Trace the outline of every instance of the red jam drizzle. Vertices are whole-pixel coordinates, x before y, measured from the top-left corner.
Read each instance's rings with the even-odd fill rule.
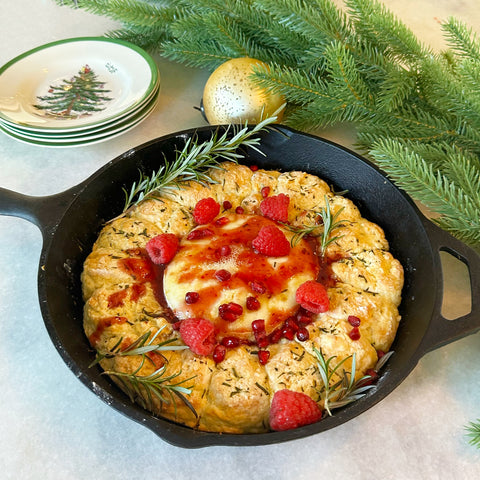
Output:
[[[316,241],[301,241],[292,247],[287,258],[268,257],[258,253],[251,246],[261,227],[278,224],[269,219],[258,215],[245,215],[243,219],[232,214],[226,222],[215,221],[200,228],[207,229],[211,232],[208,243],[195,244],[196,235],[191,235],[192,241],[183,246],[183,254],[188,256],[189,267],[179,274],[178,283],[189,284],[195,279],[214,280],[214,284],[195,291],[198,297],[194,303],[185,302],[184,312],[187,316],[207,318],[214,322],[217,338],[222,339],[236,334],[243,343],[246,337],[253,338],[251,327],[243,322],[243,328],[236,326],[232,332],[232,322],[224,319],[220,313],[216,318],[210,318],[213,304],[217,303],[223,289],[230,290],[242,289],[247,292],[245,298],[239,298],[238,303],[245,305],[246,311],[251,310],[246,307],[248,297],[254,297],[255,302],[261,304],[268,301],[273,296],[278,295],[287,290],[290,277],[309,271],[313,279],[321,275],[321,263],[316,255]],[[279,329],[289,317],[296,314],[299,306],[297,305],[290,310],[271,311],[265,320],[268,332]],[[239,219],[244,220],[239,226],[232,226],[230,223]],[[228,272],[229,261],[235,261],[235,268]],[[219,266],[219,262],[225,262],[225,271]]]
[[[272,259],[257,253],[251,246],[261,227],[276,223],[262,216],[251,215],[239,228],[227,229],[223,228],[228,222],[215,221],[208,225],[210,242],[204,248],[194,249],[190,259],[191,267],[180,276],[179,281],[188,283],[194,278],[217,279],[218,285],[206,287],[195,293],[198,297],[195,302],[185,304],[193,316],[206,318],[212,304],[216,302],[222,289],[234,289],[247,286],[250,296],[260,303],[265,302],[273,295],[279,294],[287,288],[289,279],[294,275],[306,271],[311,271],[318,282],[324,284],[327,288],[335,286],[336,280],[330,265],[342,257],[326,258],[317,255],[317,239],[307,237],[292,248],[287,260],[277,265]],[[224,357],[224,349],[243,344],[257,346],[261,349],[278,342],[283,338],[305,340],[309,337],[305,327],[312,321],[311,314],[297,306],[289,311],[272,311],[267,323],[269,332],[254,332],[250,326],[249,332],[238,332],[239,337],[232,336],[228,331],[229,322],[219,317],[214,319],[216,335]],[[131,256],[119,260],[121,268],[132,277],[135,282],[127,289],[112,294],[108,299],[108,308],[115,308],[122,305],[129,291],[131,301],[136,302],[146,293],[146,281],[151,284],[157,301],[163,308],[165,317],[173,324],[180,322],[170,309],[166,300],[163,286],[164,266],[153,264],[144,249],[137,248],[126,251]],[[237,269],[229,275],[223,274],[219,280],[218,268],[204,270],[201,266],[209,263],[215,264],[222,259],[227,259],[235,250]],[[89,338],[91,344],[95,345],[99,340],[104,330],[112,325],[125,323],[128,319],[118,316],[103,318],[99,323],[96,330]],[[151,358],[155,365],[162,366],[165,359],[159,354],[157,358]],[[246,340],[242,333],[251,333],[250,340]],[[193,235],[189,238],[205,238],[201,235]],[[237,215],[244,215],[240,209]],[[265,362],[267,354],[262,355]]]
[[[105,329],[114,325],[120,325],[127,322],[127,318],[120,316],[113,316],[111,317],[107,317],[102,319],[98,322],[96,330],[89,336],[89,340],[91,345],[95,347]]]

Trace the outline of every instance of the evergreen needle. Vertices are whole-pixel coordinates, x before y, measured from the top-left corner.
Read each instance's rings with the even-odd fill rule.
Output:
[[[480,449],[480,419],[479,419],[475,422],[471,422],[466,428],[467,432],[467,436],[469,437],[469,442],[471,445],[476,447]]]

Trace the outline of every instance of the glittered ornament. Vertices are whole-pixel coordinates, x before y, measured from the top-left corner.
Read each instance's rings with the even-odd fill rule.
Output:
[[[217,68],[208,79],[204,89],[202,102],[204,114],[209,124],[246,123],[255,124],[266,118],[271,116],[286,102],[282,95],[270,92],[256,85],[251,77],[254,72],[253,67],[259,65],[269,68],[262,62],[252,58],[242,57],[229,60]],[[281,120],[281,112],[277,118],[277,122]]]

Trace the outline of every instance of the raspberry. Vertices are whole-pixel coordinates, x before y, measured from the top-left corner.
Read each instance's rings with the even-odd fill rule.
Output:
[[[284,223],[288,221],[288,209],[290,198],[286,195],[282,193],[277,195],[265,198],[260,204],[260,210],[262,215],[275,221],[284,222]]]
[[[165,264],[171,261],[177,252],[179,244],[178,238],[173,234],[169,233],[165,233],[157,236],[148,241],[145,248],[152,262],[156,264]]]
[[[200,225],[207,224],[211,222],[218,215],[220,211],[220,206],[213,198],[210,197],[199,200],[195,206],[193,212],[193,217],[195,222]]]
[[[277,257],[288,255],[290,251],[290,244],[282,231],[274,225],[268,225],[261,228],[256,237],[252,242],[252,245],[257,252],[264,255]]]
[[[322,313],[328,311],[329,307],[329,300],[327,290],[322,284],[312,280],[313,281],[308,281],[299,286],[296,292],[296,302],[300,304],[304,309],[313,313]]]
[[[270,426],[273,430],[280,431],[292,429],[319,421],[322,417],[322,411],[315,401],[305,393],[293,391],[286,389],[275,392],[271,405],[269,416]]]
[[[215,346],[215,341],[214,326],[212,322],[202,318],[187,318],[182,321],[179,329],[182,340],[190,349],[194,354],[205,356],[210,355],[213,353]]]

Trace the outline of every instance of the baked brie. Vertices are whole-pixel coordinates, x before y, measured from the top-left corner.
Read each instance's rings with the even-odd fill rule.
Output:
[[[332,389],[344,375],[353,375],[357,381],[373,374],[378,361],[391,347],[400,321],[399,308],[403,283],[403,268],[389,251],[389,245],[381,227],[362,217],[357,207],[345,197],[334,193],[323,180],[309,173],[269,171],[227,162],[209,172],[213,183],[186,182],[144,200],[104,226],[84,264],[82,279],[84,301],[84,330],[103,370],[133,399],[157,416],[203,431],[234,433],[257,433],[271,430],[272,401],[278,391],[286,390],[307,396],[323,412]],[[325,378],[325,360],[333,374]]]

